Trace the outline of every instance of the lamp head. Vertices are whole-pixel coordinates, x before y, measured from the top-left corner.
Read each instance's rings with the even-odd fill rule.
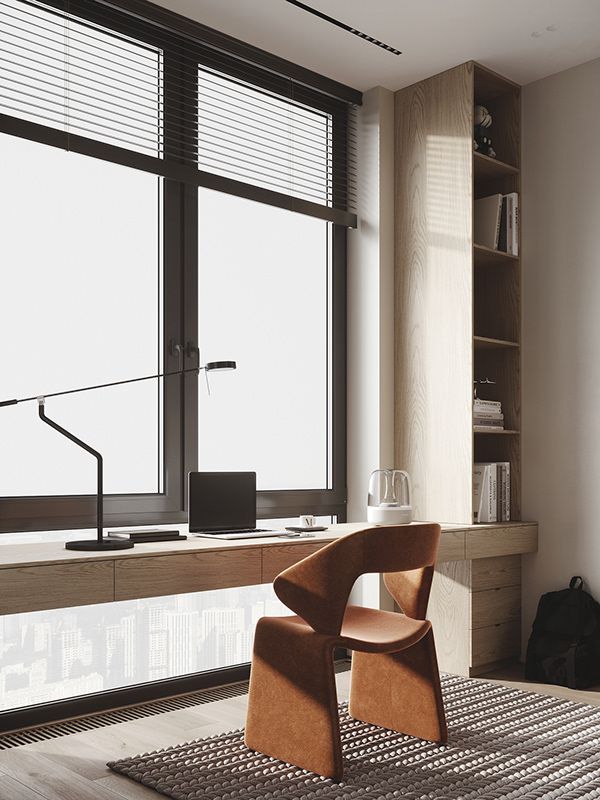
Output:
[[[218,371],[235,370],[237,366],[235,361],[215,361],[213,362],[208,362],[203,368],[206,372],[213,371]]]

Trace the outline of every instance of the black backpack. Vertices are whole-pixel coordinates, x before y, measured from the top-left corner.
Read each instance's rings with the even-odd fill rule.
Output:
[[[529,680],[566,686],[577,689],[586,688],[600,682],[600,605],[584,590],[582,577],[576,576],[571,579],[568,589],[544,594],[540,599],[527,649],[525,677]]]

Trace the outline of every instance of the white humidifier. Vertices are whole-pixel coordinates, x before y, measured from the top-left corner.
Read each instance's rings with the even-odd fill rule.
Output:
[[[409,476],[405,471],[392,469],[382,469],[373,472],[370,479],[368,500],[367,519],[372,524],[383,525],[409,524],[412,520],[411,489]]]

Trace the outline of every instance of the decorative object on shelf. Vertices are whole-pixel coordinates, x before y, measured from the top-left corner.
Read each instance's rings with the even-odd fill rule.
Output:
[[[474,150],[491,158],[496,158],[496,153],[493,147],[491,138],[488,136],[487,131],[492,125],[492,116],[486,107],[481,105],[476,105],[474,109]]]
[[[56,397],[145,381],[160,378],[191,373],[218,371],[236,369],[236,361],[209,362],[203,366],[156,374],[51,393],[44,395],[0,401],[0,407],[9,406],[37,400],[39,417],[45,423],[95,457],[97,462],[96,520],[97,524],[97,539],[70,541],[65,543],[65,549],[86,551],[127,549],[133,547],[134,543],[131,539],[105,538],[103,534],[103,460],[100,453],[50,418],[45,415],[45,404],[47,398]]]
[[[408,524],[412,521],[411,488],[409,475],[405,471],[393,469],[374,470],[370,478],[368,499],[367,520],[375,524],[384,525]]]

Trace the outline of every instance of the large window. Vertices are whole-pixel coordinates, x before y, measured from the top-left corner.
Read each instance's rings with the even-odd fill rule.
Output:
[[[256,470],[258,478],[257,516],[282,521],[310,512],[329,522],[345,519],[345,229],[357,223],[351,208],[349,109],[361,97],[353,90],[147,4],[146,16],[93,0],[0,0],[0,325],[1,401],[166,372],[170,377],[47,400],[46,414],[103,453],[105,464],[105,526],[186,521],[189,470]],[[254,617],[275,607],[270,589],[258,587],[194,596],[175,596],[169,598],[9,617],[0,620],[0,693],[7,708],[235,664],[248,660]],[[33,537],[59,540],[70,535],[47,531],[95,526],[95,461],[38,421],[34,402],[0,408],[0,534],[0,545]],[[198,364],[221,359],[236,360],[237,371],[211,376],[210,393]]]

